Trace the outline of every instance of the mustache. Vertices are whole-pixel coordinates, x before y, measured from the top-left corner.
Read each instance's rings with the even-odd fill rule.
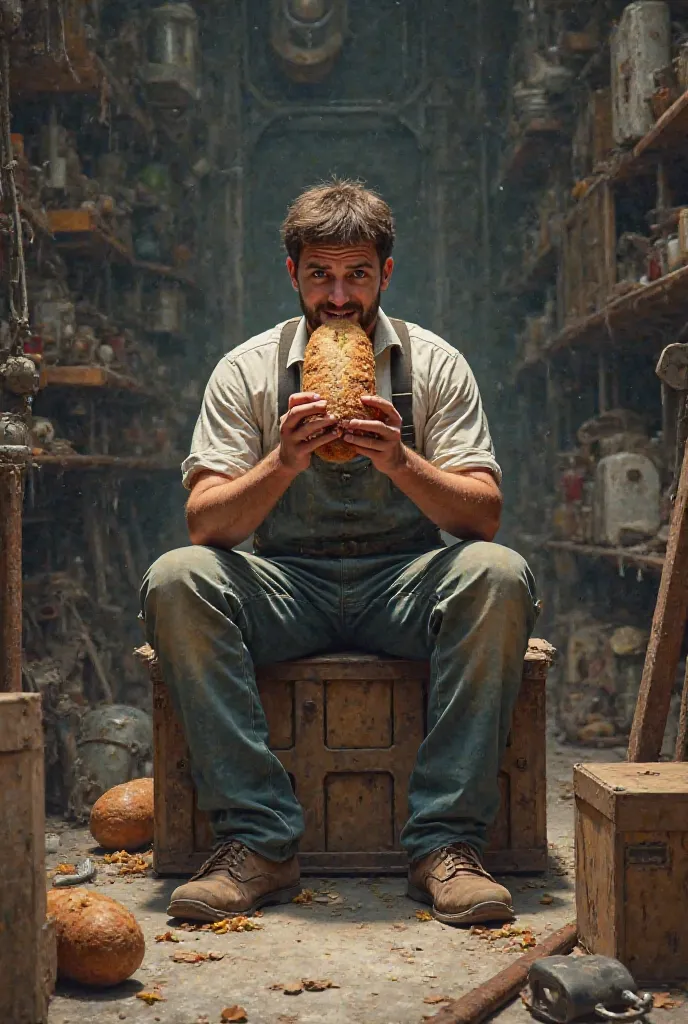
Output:
[[[351,303],[344,306],[338,307],[331,306],[327,303],[323,303],[316,307],[316,311],[320,312],[337,314],[353,312],[363,313],[363,305]]]

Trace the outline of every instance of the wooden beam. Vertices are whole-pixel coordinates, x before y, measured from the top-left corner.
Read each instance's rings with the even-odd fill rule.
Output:
[[[688,455],[684,452],[681,473],[671,518],[667,548],[636,707],[629,741],[628,760],[635,762],[649,762],[659,760],[680,653],[688,609]]]

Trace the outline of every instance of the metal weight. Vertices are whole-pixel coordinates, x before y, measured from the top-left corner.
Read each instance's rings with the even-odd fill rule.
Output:
[[[618,1021],[633,1021],[642,1018],[652,1009],[653,999],[649,993],[639,994],[636,983],[624,965],[615,959],[603,956],[593,955],[580,957],[558,956],[545,957],[534,962],[529,971],[527,1004],[533,1016],[550,1024],[565,1024],[594,1014],[607,1020]]]

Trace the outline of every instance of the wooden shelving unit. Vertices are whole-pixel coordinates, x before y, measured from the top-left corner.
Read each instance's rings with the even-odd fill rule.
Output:
[[[550,540],[545,543],[546,548],[553,551],[565,551],[589,559],[602,559],[611,561],[621,566],[625,565],[642,569],[646,569],[660,574],[664,563],[664,557],[658,554],[643,553],[628,549],[585,544],[570,541]]]
[[[107,388],[113,390],[134,392],[140,394],[146,394],[146,389],[135,380],[105,367],[86,365],[57,365],[43,367],[41,371],[40,387],[54,386],[88,388]]]
[[[174,457],[170,456],[165,458],[75,454],[57,455],[46,453],[32,455],[31,463],[40,468],[63,470],[98,470],[107,469],[127,471],[160,472],[179,472],[180,466],[184,456],[180,455]]]

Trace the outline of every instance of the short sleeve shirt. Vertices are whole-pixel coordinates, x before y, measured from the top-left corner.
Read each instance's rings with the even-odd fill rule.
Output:
[[[283,322],[233,349],[220,360],[207,383],[188,458],[182,464],[183,484],[189,489],[197,472],[208,470],[234,478],[245,473],[279,445],[278,386],[278,348]],[[469,365],[460,352],[436,334],[408,322],[413,370],[412,408],[417,452],[435,466],[447,470],[487,469],[500,482],[502,473],[497,463],[477,384]],[[391,401],[391,348],[401,344],[387,316],[380,310],[373,341],[378,395]],[[287,364],[302,363],[308,338],[305,318],[301,319],[291,346]]]

